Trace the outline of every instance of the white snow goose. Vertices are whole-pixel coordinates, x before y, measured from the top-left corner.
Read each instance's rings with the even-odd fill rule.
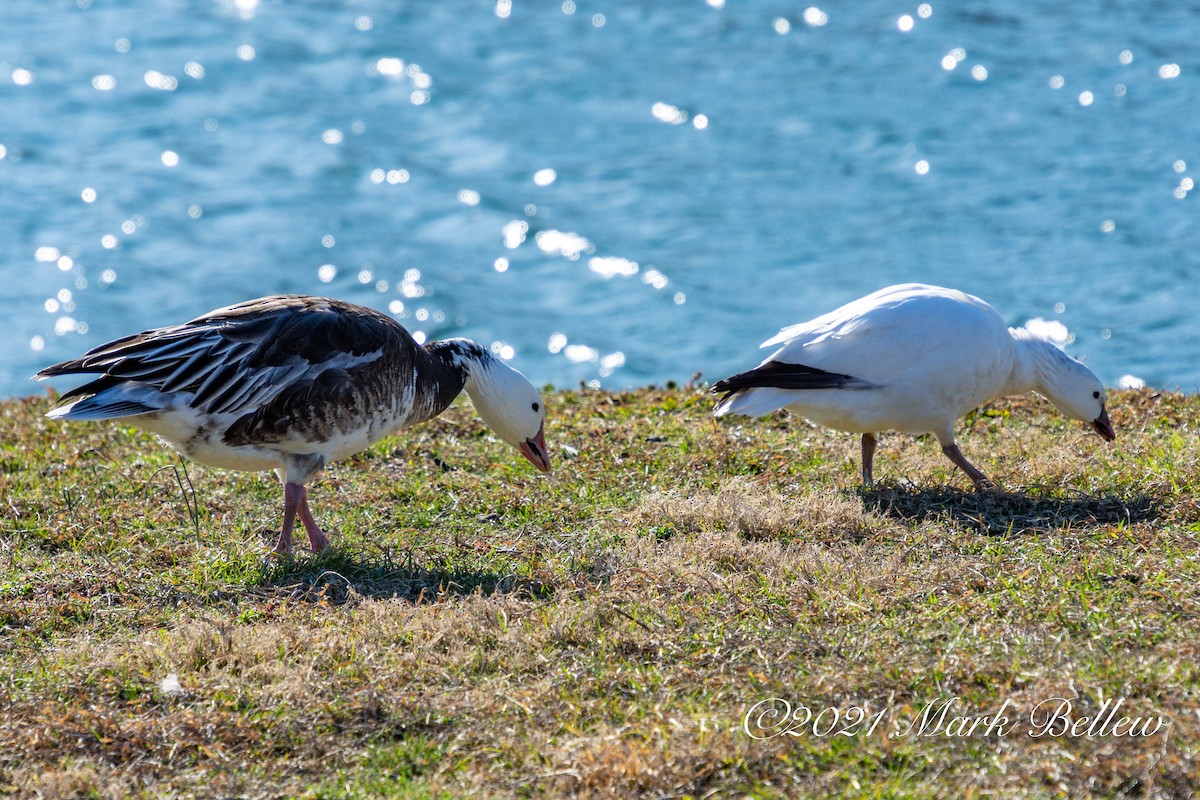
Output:
[[[936,435],[946,456],[969,476],[978,489],[995,485],[963,456],[954,439],[954,422],[965,413],[997,397],[1037,391],[1066,416],[1085,421],[1107,442],[1116,438],[1105,407],[1105,388],[1094,373],[1050,342],[1023,329],[1009,329],[999,314],[983,300],[956,290],[920,284],[904,284],[884,288],[812,320],[788,327],[761,345],[779,348],[756,368],[715,383],[712,391],[724,394],[713,413],[761,416],[783,407],[814,422],[835,429],[862,434],[862,481],[870,487],[876,432],[885,430]]]
[[[545,405],[527,379],[476,342],[454,338],[420,346],[398,322],[377,311],[337,299],[279,294],[218,309],[183,324],[145,331],[99,346],[82,357],[44,368],[35,378],[92,372],[101,376],[63,395],[47,417],[72,420],[121,419],[158,434],[184,456],[209,466],[248,471],[275,470],[284,486],[284,518],[275,553],[290,553],[295,516],[304,524],[312,551],[322,551],[330,542],[309,510],[306,485],[328,462],[362,451],[391,432],[436,417],[465,389],[485,423],[541,471],[551,469],[544,437]]]

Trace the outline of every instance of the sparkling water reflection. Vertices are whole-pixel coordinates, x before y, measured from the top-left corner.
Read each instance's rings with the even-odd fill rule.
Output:
[[[754,362],[756,345],[776,329],[893,282],[916,280],[955,285],[991,300],[1013,324],[1037,328],[1088,360],[1107,383],[1200,390],[1200,330],[1190,302],[1200,266],[1194,165],[1200,162],[1200,75],[1192,64],[1192,13],[1182,5],[1117,2],[1100,13],[1076,6],[867,2],[817,8],[765,2],[560,3],[412,4],[360,0],[350,6],[237,0],[195,4],[75,2],[74,8],[10,0],[0,10],[0,295],[11,342],[0,358],[0,395],[36,391],[26,380],[39,367],[140,327],[172,323],[217,306],[272,292],[327,293],[386,309],[422,339],[463,335],[480,340],[541,383],[620,386],[733,372]]]

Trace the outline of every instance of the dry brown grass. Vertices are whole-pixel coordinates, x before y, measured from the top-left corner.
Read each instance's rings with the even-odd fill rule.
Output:
[[[689,533],[722,529],[753,539],[771,539],[792,538],[802,535],[806,540],[834,542],[869,538],[884,529],[878,518],[868,516],[859,500],[832,491],[818,492],[797,497],[786,496],[772,489],[765,479],[740,476],[722,482],[715,493],[695,492],[686,495],[672,490],[651,492],[638,506],[636,519],[646,526],[667,525]]]
[[[559,470],[547,481],[515,463],[464,407],[335,468],[312,489],[317,512],[339,535],[334,552],[279,565],[262,559],[278,510],[278,488],[266,478],[189,469],[196,503],[170,455],[139,434],[101,425],[62,429],[38,418],[43,402],[0,405],[0,764],[0,791],[31,798],[116,797],[762,797],[1190,797],[1200,784],[1200,578],[1194,438],[1200,400],[1175,395],[1118,393],[1112,408],[1122,439],[1110,449],[1032,401],[1000,404],[967,421],[961,446],[1007,490],[976,495],[929,441],[887,436],[876,458],[877,489],[858,488],[857,442],[778,415],[758,422],[714,422],[702,391],[551,394]],[[1164,714],[1171,727],[1158,736],[889,735],[748,737],[743,727],[748,709],[768,697],[839,710],[865,704],[901,727],[929,704],[958,698],[964,715],[988,714],[1006,701],[1017,719],[1052,697],[1068,697],[1084,715],[1117,696],[1133,714]]]

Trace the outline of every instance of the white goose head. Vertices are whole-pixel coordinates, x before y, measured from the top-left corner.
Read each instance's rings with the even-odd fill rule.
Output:
[[[1036,350],[1037,391],[1042,394],[1065,416],[1084,421],[1099,435],[1107,441],[1115,441],[1116,435],[1106,410],[1106,391],[1102,383],[1095,373],[1081,362],[1069,356],[1049,341],[1040,340]]]
[[[507,364],[476,343],[458,339],[462,344],[457,351],[467,375],[465,389],[478,413],[488,427],[507,443],[513,446],[540,471],[549,473],[551,466],[544,436],[545,405],[539,393],[522,373]]]

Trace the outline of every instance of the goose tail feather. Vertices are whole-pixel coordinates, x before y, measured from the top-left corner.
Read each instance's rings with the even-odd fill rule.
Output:
[[[155,398],[161,399],[162,395],[152,388],[132,382],[122,381],[107,376],[63,394],[58,405],[46,414],[47,418],[82,421],[111,419],[139,415],[161,410],[163,404],[154,402]]]

